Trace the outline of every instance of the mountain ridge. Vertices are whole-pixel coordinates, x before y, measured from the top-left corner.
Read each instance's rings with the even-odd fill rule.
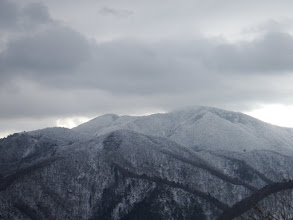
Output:
[[[286,146],[286,150],[292,154],[293,138],[293,129],[279,127],[261,121],[245,114],[208,107],[197,107],[199,108],[178,111],[162,114],[155,114],[147,116],[119,116],[115,115],[115,120],[109,118],[110,115],[101,116],[74,128],[72,130],[84,133],[98,135],[104,134],[119,129],[127,129],[146,134],[165,137],[169,138],[182,145],[192,147],[207,147],[211,149],[215,148],[227,150],[234,150],[232,149],[227,149],[227,146],[238,146],[238,150],[265,149],[276,150],[276,146],[280,145],[281,147]],[[210,139],[206,138],[210,136]],[[98,125],[101,127],[96,127]]]

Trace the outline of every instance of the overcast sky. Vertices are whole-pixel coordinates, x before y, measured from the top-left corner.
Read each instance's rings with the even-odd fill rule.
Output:
[[[179,108],[197,105],[204,105],[245,112],[271,123],[293,127],[293,32],[293,0],[245,0],[171,0],[148,1],[126,0],[45,0],[41,1],[29,0],[0,0],[0,137],[16,131],[29,130],[51,126],[73,126],[90,118],[106,113],[141,115],[157,112],[164,112]]]

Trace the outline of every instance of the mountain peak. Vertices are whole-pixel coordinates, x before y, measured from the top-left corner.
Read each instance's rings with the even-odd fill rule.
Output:
[[[101,129],[105,127],[110,126],[113,122],[119,118],[119,115],[115,114],[107,114],[100,116],[93,119],[74,128],[72,129],[74,130],[81,133],[93,134],[97,132]]]
[[[99,136],[116,130],[125,129],[148,135],[165,137],[182,145],[193,149],[210,150],[214,151],[221,150],[225,150],[241,152],[245,151],[266,149],[276,151],[281,149],[290,149],[292,152],[293,140],[293,130],[283,128],[271,125],[249,116],[242,113],[230,111],[212,107],[198,106],[197,107],[178,110],[169,113],[148,115],[149,116],[119,116],[111,114],[98,117],[73,129],[73,130],[83,133]]]

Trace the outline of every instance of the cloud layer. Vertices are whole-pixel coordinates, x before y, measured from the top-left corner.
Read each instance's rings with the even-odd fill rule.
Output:
[[[64,7],[64,2],[28,2],[21,5],[14,1],[0,0],[0,57],[0,122],[15,121],[26,118],[39,118],[43,120],[55,118],[77,116],[92,116],[108,112],[129,113],[174,109],[180,107],[196,105],[209,105],[230,108],[236,110],[248,110],[259,104],[272,103],[293,104],[293,100],[288,99],[293,95],[292,83],[293,57],[293,38],[287,18],[285,25],[280,21],[273,22],[274,16],[268,22],[256,21],[260,24],[246,30],[253,36],[232,41],[216,34],[211,36],[199,30],[190,35],[190,22],[182,29],[180,34],[172,34],[171,22],[166,28],[166,33],[160,30],[162,23],[166,24],[168,18],[173,21],[173,10],[155,24],[152,18],[141,20],[141,27],[137,27],[137,33],[130,29],[121,30],[121,26],[128,24],[138,25],[132,19],[142,19],[142,7],[135,4],[115,5],[108,5],[102,0],[100,4],[87,2],[89,14],[85,14],[84,27],[70,17],[67,10],[62,17],[56,6]],[[92,26],[88,28],[87,23],[92,24],[91,15],[102,19],[104,26],[100,26],[103,32],[95,31],[98,27]],[[178,20],[191,16],[189,9],[178,4]],[[159,5],[157,9],[147,3],[144,8],[155,16],[166,10]],[[203,21],[217,20],[217,14],[205,20],[206,15],[199,13],[193,16]],[[78,2],[73,1],[69,8],[73,16],[78,7]],[[197,1],[198,7],[208,7],[207,3]],[[226,7],[236,7],[233,3],[229,2]],[[185,9],[187,14],[183,17],[181,9]],[[240,28],[239,32],[246,36]],[[12,125],[10,130],[16,130]],[[84,6],[79,5],[81,11]],[[91,14],[95,8],[95,15]],[[147,30],[152,31],[149,36]],[[241,15],[238,20],[241,24]],[[210,6],[215,4],[212,0]],[[113,32],[116,26],[117,32]]]

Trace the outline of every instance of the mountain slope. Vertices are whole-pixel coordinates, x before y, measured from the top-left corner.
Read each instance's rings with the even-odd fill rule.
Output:
[[[21,220],[28,216],[32,219],[63,219],[67,216],[83,219],[131,219],[141,215],[160,216],[160,219],[191,219],[195,216],[199,219],[205,219],[205,216],[215,216],[235,203],[255,191],[262,179],[258,175],[254,175],[249,181],[233,172],[225,175],[219,167],[215,167],[191,150],[165,138],[144,135],[126,130],[120,130],[89,140],[74,143],[70,145],[54,145],[54,155],[50,149],[40,156],[34,159],[27,155],[22,155],[22,159],[28,159],[21,167],[4,174],[0,181],[0,215],[7,219],[14,219],[17,215]],[[7,138],[20,143],[25,138],[36,144],[43,137],[23,134]],[[144,207],[159,206],[154,214]],[[55,139],[46,139],[50,144]],[[189,210],[197,210],[191,214]],[[1,147],[2,142],[9,140],[5,139],[0,142]],[[23,148],[30,148],[29,144]],[[16,158],[15,163],[20,163]]]
[[[7,219],[12,219],[18,216],[21,220],[27,216],[42,219],[52,218],[57,219],[64,219],[68,216],[84,219],[117,219],[133,215],[138,212],[147,212],[138,207],[160,204],[162,208],[148,214],[160,216],[164,219],[173,219],[177,215],[186,215],[186,219],[192,219],[191,216],[213,216],[218,214],[240,199],[250,194],[255,188],[249,183],[236,177],[225,174],[196,155],[196,153],[167,139],[140,134],[126,130],[119,130],[97,138],[80,142],[76,142],[70,145],[54,145],[54,155],[50,151],[35,160],[28,160],[19,169],[4,173],[0,181],[0,215]],[[38,142],[40,137],[27,134],[21,134],[34,143]],[[190,209],[198,211],[189,214]],[[16,138],[25,138],[21,137],[10,137],[7,139]],[[1,147],[2,142],[9,140],[5,139],[0,142]]]

